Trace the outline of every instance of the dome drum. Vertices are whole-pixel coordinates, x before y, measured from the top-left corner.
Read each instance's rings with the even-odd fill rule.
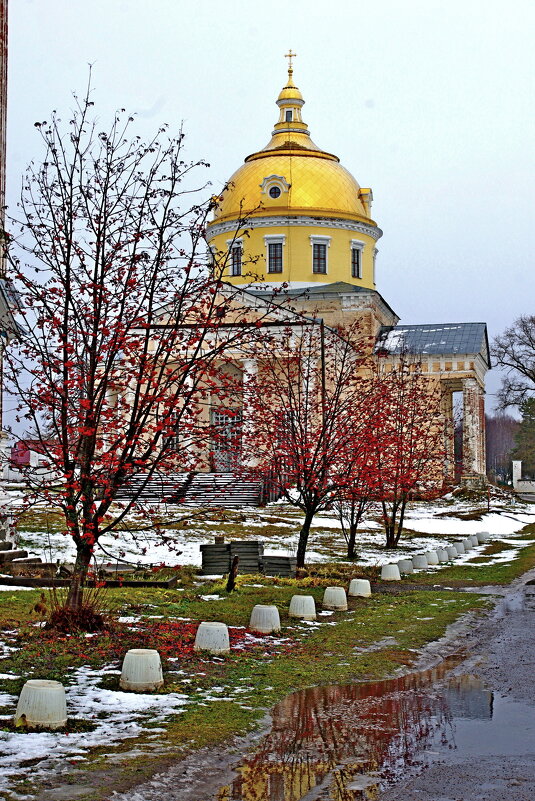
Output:
[[[240,284],[260,283],[303,282],[312,284],[321,283],[347,282],[372,289],[375,285],[374,274],[375,248],[377,232],[374,228],[350,221],[281,215],[274,217],[252,218],[243,229],[244,237],[229,239],[236,229],[232,220],[219,224],[213,232],[211,241],[222,258],[227,260],[227,253],[239,242],[241,246],[247,242],[239,272],[229,256],[224,278]]]

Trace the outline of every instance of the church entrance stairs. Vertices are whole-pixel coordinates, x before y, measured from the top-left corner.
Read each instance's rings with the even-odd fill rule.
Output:
[[[231,472],[213,472],[211,473],[193,473],[159,474],[153,476],[147,481],[143,474],[132,476],[117,494],[117,500],[128,500],[139,492],[139,500],[143,503],[170,503],[208,507],[216,507],[235,508],[245,506],[259,506],[262,499],[262,482],[244,478]]]

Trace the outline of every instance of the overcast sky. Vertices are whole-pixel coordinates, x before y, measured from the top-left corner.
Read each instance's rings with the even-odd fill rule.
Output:
[[[150,133],[165,121],[176,130],[184,123],[190,157],[208,159],[214,191],[220,187],[250,152],[265,146],[279,114],[274,102],[286,78],[286,53],[291,47],[296,53],[294,78],[306,101],[303,116],[316,143],[337,155],[361,185],[374,188],[373,216],[385,233],[378,244],[377,288],[405,323],[487,321],[491,338],[523,313],[535,314],[533,257],[534,97],[535,3],[531,0],[374,0],[335,0],[329,4],[302,0],[271,0],[268,4],[237,0],[9,0],[8,204],[16,202],[22,171],[32,158],[39,160],[42,146],[32,123],[47,119],[52,108],[69,111],[73,91],[84,91],[89,63],[93,63],[96,111],[106,123],[116,107],[138,113],[140,128]],[[498,376],[488,381],[490,404]]]

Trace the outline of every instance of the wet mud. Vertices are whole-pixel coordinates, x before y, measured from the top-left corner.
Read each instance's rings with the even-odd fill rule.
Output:
[[[149,801],[164,796],[170,801],[420,801],[533,801],[535,795],[535,696],[533,685],[535,662],[535,587],[526,583],[535,577],[534,570],[506,590],[491,615],[470,627],[465,621],[450,628],[447,636],[424,651],[420,670],[387,681],[313,688],[290,695],[272,710],[271,728],[250,752],[240,758],[233,752],[200,754],[131,792],[112,795],[114,801]],[[243,753],[245,742],[236,746]]]

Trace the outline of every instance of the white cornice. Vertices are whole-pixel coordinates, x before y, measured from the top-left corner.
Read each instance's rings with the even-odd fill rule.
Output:
[[[341,303],[343,310],[362,310],[369,309],[373,310],[377,318],[380,319],[382,325],[396,325],[400,319],[384,300],[380,294],[375,289],[356,293],[351,292],[349,293],[340,292]]]
[[[304,105],[305,101],[301,99],[295,98],[283,98],[276,101],[276,102],[279,107],[287,105],[292,106],[297,106],[301,107]]]
[[[310,136],[310,131],[306,128],[305,129],[292,127],[289,123],[288,126],[282,127],[284,128],[274,129],[271,133],[271,135],[274,136],[281,133],[293,133],[304,134]],[[269,153],[269,151],[259,151],[265,153]],[[276,151],[272,152],[276,155]]]
[[[348,220],[341,218],[299,216],[277,216],[255,217],[248,220],[246,225],[241,226],[245,229],[280,227],[314,227],[333,228],[366,234],[376,241],[382,236],[382,230],[375,226],[360,222]],[[208,223],[207,231],[210,238],[236,230],[236,219],[220,222]]]

